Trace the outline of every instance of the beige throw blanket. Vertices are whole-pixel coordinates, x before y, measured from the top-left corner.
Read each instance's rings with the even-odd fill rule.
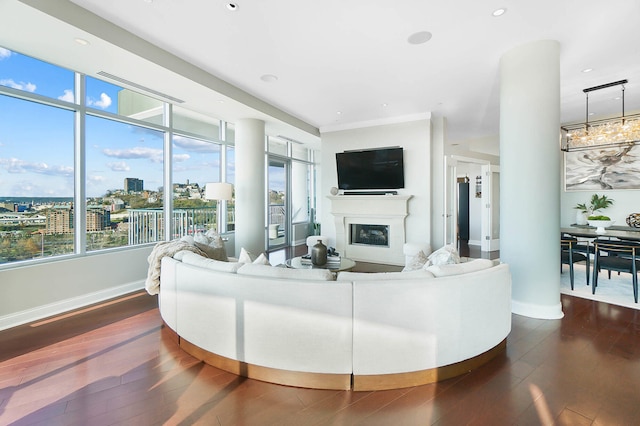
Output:
[[[149,267],[145,284],[145,289],[149,294],[154,295],[159,293],[160,283],[161,259],[166,256],[170,256],[172,257],[178,252],[182,250],[186,250],[205,256],[204,252],[197,247],[190,241],[184,241],[184,239],[179,239],[166,242],[160,242],[156,244],[148,258]]]

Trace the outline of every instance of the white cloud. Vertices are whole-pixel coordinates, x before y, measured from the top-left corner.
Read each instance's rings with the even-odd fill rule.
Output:
[[[219,152],[219,145],[213,143],[205,142],[198,140],[178,136],[174,136],[174,146],[181,148],[187,151],[196,152]]]
[[[6,59],[7,58],[11,56],[13,52],[5,48],[0,47],[0,60]]]
[[[112,163],[107,163],[107,167],[108,167],[113,171],[129,171],[130,169],[126,162],[110,162]]]
[[[66,177],[73,176],[73,167],[69,166],[50,165],[44,162],[29,162],[15,158],[0,158],[0,167],[4,168],[9,173],[19,174],[26,173],[34,173],[55,176],[62,176]]]
[[[173,155],[173,161],[176,162],[180,162],[187,161],[190,159],[190,155],[188,154],[175,154],[177,155]]]
[[[67,90],[64,90],[64,94],[58,97],[58,99],[63,101],[70,102],[74,102],[75,100],[73,90],[69,89],[65,89]]]
[[[112,103],[112,101],[110,97],[105,93],[101,93],[100,98],[100,100],[96,100],[92,98],[87,97],[87,106],[100,108],[103,109],[107,109]]]
[[[9,87],[14,89],[21,90],[29,92],[35,92],[36,88],[37,88],[35,84],[28,82],[27,83],[23,82],[15,82],[14,80],[10,79],[3,79],[1,80],[0,81],[0,85]]]
[[[103,153],[107,156],[115,158],[124,159],[148,159],[155,163],[161,163],[163,160],[163,150],[159,149],[155,149],[146,147],[136,147],[129,149],[118,150],[108,149],[103,149]]]
[[[88,182],[91,184],[101,183],[106,181],[106,179],[104,176],[98,175],[92,175],[87,177]]]

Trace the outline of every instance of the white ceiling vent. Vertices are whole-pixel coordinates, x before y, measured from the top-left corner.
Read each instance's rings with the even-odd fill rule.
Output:
[[[117,76],[104,71],[101,71],[96,74],[118,82],[138,89],[153,95],[175,103],[184,103],[185,101],[166,94],[147,87],[141,85],[123,78]]]

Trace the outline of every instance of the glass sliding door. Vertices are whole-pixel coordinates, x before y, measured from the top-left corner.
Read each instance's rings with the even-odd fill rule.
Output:
[[[289,182],[288,178],[289,174],[289,161],[280,159],[269,158],[268,175],[268,230],[267,228],[269,250],[287,246],[289,242],[289,195]]]

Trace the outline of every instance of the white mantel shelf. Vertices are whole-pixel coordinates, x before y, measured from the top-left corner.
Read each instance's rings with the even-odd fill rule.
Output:
[[[337,195],[328,197],[331,201],[331,213],[334,217],[336,232],[336,249],[345,256],[353,259],[368,262],[404,265],[403,247],[405,242],[405,219],[408,214],[408,202],[413,195]],[[369,224],[386,225],[390,226],[389,235],[389,246],[385,247],[350,244],[350,224]]]

